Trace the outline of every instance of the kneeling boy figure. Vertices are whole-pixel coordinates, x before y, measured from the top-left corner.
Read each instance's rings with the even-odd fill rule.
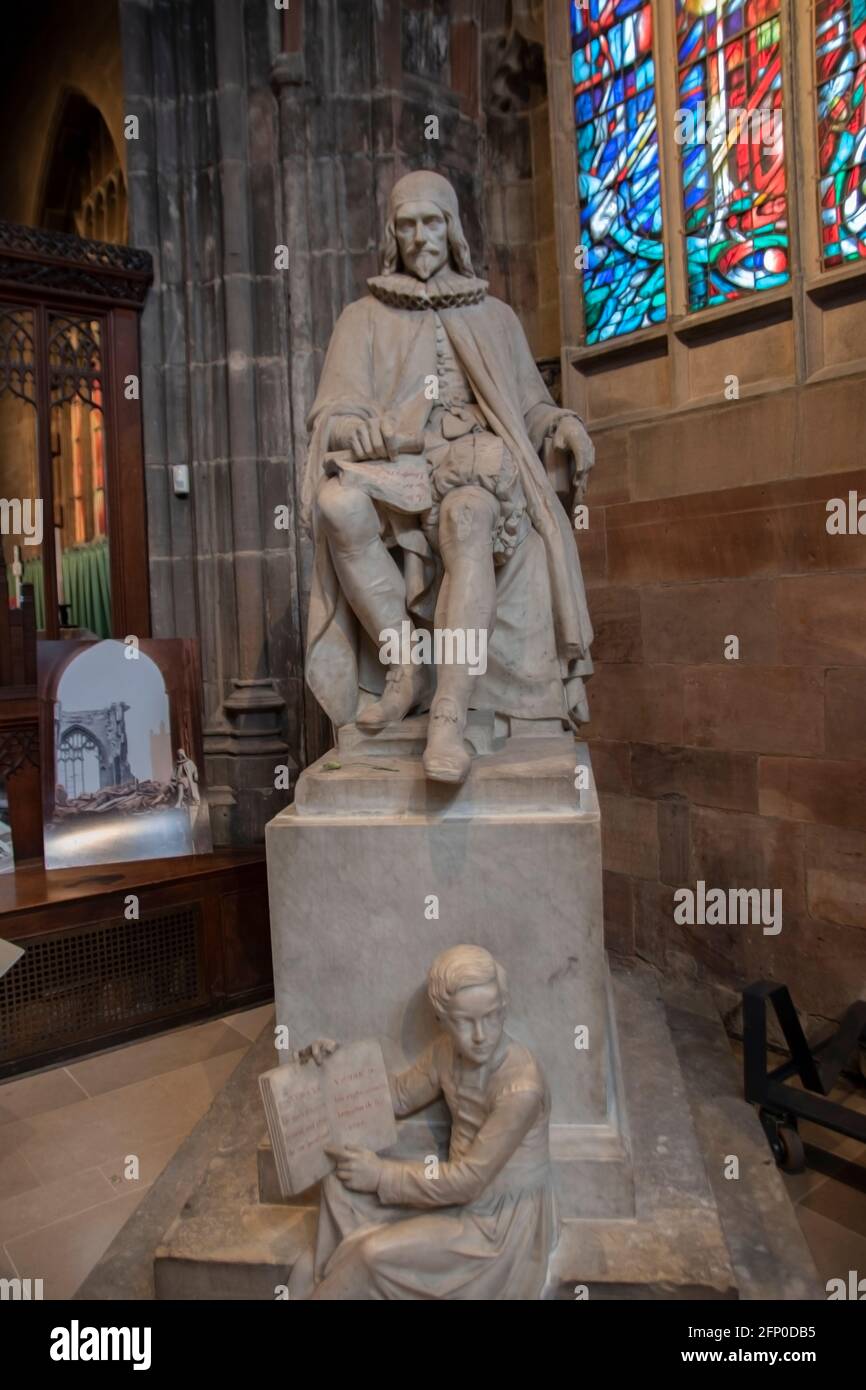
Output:
[[[407,1116],[443,1095],[452,1118],[449,1158],[440,1164],[384,1158],[364,1149],[330,1150],[338,1166],[323,1182],[316,1244],[294,1266],[289,1297],[328,1300],[534,1300],[541,1297],[558,1230],[549,1159],[549,1091],[537,1061],[526,1047],[509,1037],[503,1028],[508,999],[505,971],[485,949],[461,944],[440,954],[428,973],[428,995],[443,1031],[410,1069],[389,1078],[395,1116]],[[304,1050],[300,1057],[318,1063],[338,1045],[325,1039]]]

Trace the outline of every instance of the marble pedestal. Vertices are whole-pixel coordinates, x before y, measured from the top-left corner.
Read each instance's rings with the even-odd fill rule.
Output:
[[[372,737],[348,728],[338,746],[301,775],[294,804],[268,824],[267,845],[277,1023],[287,1025],[292,1048],[324,1035],[346,1040],[378,1035],[390,1068],[406,1066],[437,1032],[424,987],[427,968],[441,949],[466,941],[487,947],[507,969],[511,993],[509,1032],[529,1044],[543,1065],[552,1094],[551,1146],[563,1216],[629,1216],[634,1211],[634,1186],[620,1099],[616,1038],[602,931],[600,816],[587,747],[561,732],[538,738],[519,731],[507,740],[480,717],[467,732],[478,753],[466,784],[457,789],[426,781],[420,763],[425,721],[410,721]],[[398,1152],[422,1155],[447,1148],[448,1123],[445,1109],[436,1108],[401,1123]]]
[[[486,942],[508,966],[517,1013],[513,1026],[537,1048],[551,1081],[555,1110],[553,1146],[564,1221],[550,1270],[549,1298],[808,1299],[823,1296],[782,1178],[771,1162],[758,1115],[742,1099],[742,1083],[713,1000],[696,991],[667,991],[654,971],[620,962],[608,982],[601,941],[598,811],[590,774],[580,795],[574,791],[574,765],[589,767],[586,751],[569,739],[526,744],[520,731],[506,744],[491,726],[470,730],[478,755],[469,783],[456,793],[424,783],[418,764],[424,730],[408,722],[371,747],[346,730],[340,746],[302,777],[296,807],[271,822],[268,837],[278,1021],[287,1022],[296,1044],[323,1033],[348,1038],[378,1033],[393,1061],[409,1060],[433,1028],[423,993],[424,971],[438,948],[465,939]],[[276,1060],[270,1023],[209,1111],[144,1199],[77,1297],[85,1299],[272,1299],[284,1296],[291,1270],[315,1235],[316,1191],[285,1202],[279,1196],[257,1080]],[[399,1142],[411,1152],[426,1154],[445,1137],[433,1115],[426,1133],[405,1129]],[[590,1048],[575,1052],[572,1032],[581,1022],[590,1026]],[[733,1153],[740,1159],[740,1182],[726,1181],[724,1157]],[[439,919],[427,919],[422,902],[429,893],[439,893]]]

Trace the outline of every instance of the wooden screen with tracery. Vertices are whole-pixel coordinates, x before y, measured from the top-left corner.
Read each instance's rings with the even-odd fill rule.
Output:
[[[13,606],[17,605],[23,585],[33,584],[37,628],[51,639],[71,628],[100,637],[149,636],[149,588],[139,380],[138,318],[151,277],[150,256],[134,248],[85,240],[76,236],[0,222],[0,529]]]

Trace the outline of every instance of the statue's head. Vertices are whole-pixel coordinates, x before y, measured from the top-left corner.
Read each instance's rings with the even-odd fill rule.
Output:
[[[505,971],[487,950],[473,945],[458,945],[440,954],[433,963],[428,974],[428,996],[438,1019],[444,1029],[452,1038],[461,1057],[472,1065],[483,1065],[493,1056],[502,1037],[508,1002],[507,981]]]
[[[421,170],[406,175],[397,181],[390,194],[383,263],[383,270],[386,274],[401,270],[426,282],[447,264],[464,276],[473,276],[469,249],[462,230],[456,193],[450,182],[436,172]]]

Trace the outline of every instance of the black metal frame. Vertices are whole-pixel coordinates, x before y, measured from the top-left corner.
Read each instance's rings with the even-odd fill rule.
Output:
[[[821,1097],[828,1096],[845,1065],[850,1062],[859,1042],[866,1042],[866,1002],[860,1000],[849,1007],[836,1031],[811,1048],[807,1042],[787,987],[771,981],[759,981],[743,990],[744,1058],[744,1099],[760,1106],[760,1117],[778,1165],[790,1171],[801,1171],[804,1164],[803,1148],[797,1132],[797,1120],[804,1119],[866,1144],[866,1115]],[[769,1072],[767,1068],[767,1002],[773,1006],[790,1054],[791,1059]],[[789,1077],[797,1074],[805,1090],[784,1084]]]

